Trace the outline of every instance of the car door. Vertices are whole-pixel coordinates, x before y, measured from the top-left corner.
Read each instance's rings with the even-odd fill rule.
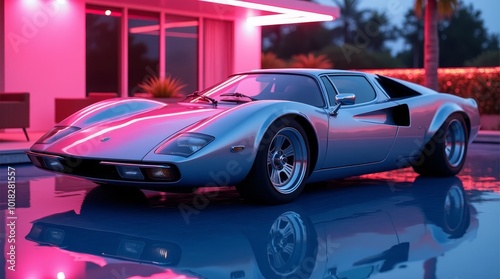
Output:
[[[393,119],[394,111],[399,105],[390,101],[373,87],[363,74],[335,74],[321,77],[328,93],[329,102],[332,107],[336,106],[335,96],[340,93],[352,93],[356,95],[356,102],[351,105],[342,105],[337,114],[329,116],[329,127],[327,155],[323,164],[323,169],[381,162],[387,157],[394,143],[398,127]]]

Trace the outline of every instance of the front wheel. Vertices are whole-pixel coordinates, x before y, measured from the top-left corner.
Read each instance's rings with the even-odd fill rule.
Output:
[[[296,198],[300,193],[304,187],[309,165],[309,151],[307,137],[303,128],[294,119],[279,120],[272,124],[266,132],[260,144],[258,152],[250,173],[247,177],[237,188],[241,195],[250,200],[255,202],[267,204],[276,204],[289,202]]]
[[[258,231],[247,235],[252,246],[257,264],[264,278],[278,278],[282,279],[305,278],[310,278],[312,273],[316,266],[316,262],[318,250],[318,239],[316,231],[308,216],[307,216],[291,210],[283,213],[272,222],[267,231]]]
[[[443,124],[426,146],[420,155],[419,159],[413,164],[413,169],[419,174],[431,176],[453,176],[460,172],[464,164],[467,151],[468,139],[468,132],[466,128],[466,124],[463,118],[460,114],[452,114]]]

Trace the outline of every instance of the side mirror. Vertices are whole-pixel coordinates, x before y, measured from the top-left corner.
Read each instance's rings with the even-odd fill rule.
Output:
[[[355,94],[351,93],[343,93],[335,96],[335,98],[336,102],[341,104],[342,105],[351,105],[355,104],[356,97]]]
[[[338,115],[338,112],[341,106],[344,105],[351,105],[355,104],[355,98],[356,100],[355,94],[351,93],[343,93],[335,96],[335,100],[337,104],[334,107],[330,112],[331,117],[332,116],[334,116]]]

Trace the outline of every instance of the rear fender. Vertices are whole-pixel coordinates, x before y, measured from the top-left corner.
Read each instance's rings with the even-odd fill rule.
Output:
[[[438,109],[434,116],[434,117],[429,126],[425,140],[425,142],[429,142],[443,124],[448,118],[450,115],[457,112],[464,113],[464,110],[458,105],[454,103],[445,103]]]

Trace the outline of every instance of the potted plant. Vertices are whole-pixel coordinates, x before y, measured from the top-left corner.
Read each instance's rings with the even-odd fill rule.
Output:
[[[155,76],[152,76],[145,81],[137,85],[151,95],[154,98],[165,99],[176,98],[180,98],[184,97],[182,90],[187,86],[179,79],[169,75],[164,78],[159,78]]]

